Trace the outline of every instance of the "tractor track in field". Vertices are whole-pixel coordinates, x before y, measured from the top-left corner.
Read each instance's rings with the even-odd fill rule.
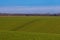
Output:
[[[39,20],[39,18],[37,19],[35,19],[24,24],[15,28],[10,30],[11,31],[16,31],[32,23]]]

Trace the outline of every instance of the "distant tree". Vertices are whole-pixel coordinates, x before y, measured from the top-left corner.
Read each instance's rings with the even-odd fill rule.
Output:
[[[55,13],[53,16],[57,16]]]

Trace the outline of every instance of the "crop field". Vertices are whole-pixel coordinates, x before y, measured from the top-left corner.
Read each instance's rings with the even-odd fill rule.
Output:
[[[0,16],[0,40],[60,40],[60,16]]]

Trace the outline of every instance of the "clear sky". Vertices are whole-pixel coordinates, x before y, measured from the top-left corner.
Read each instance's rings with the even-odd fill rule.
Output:
[[[60,7],[60,0],[0,0],[0,12],[14,12],[15,10],[16,12],[21,11],[21,12],[28,12],[28,11],[31,12],[31,11],[33,12],[34,11],[35,12],[36,11],[37,12],[40,10],[41,11],[42,10],[42,12],[44,12],[44,9],[46,10],[46,12],[48,12],[48,10],[47,9],[49,9],[49,12],[51,12],[51,10],[54,11],[53,9],[55,8],[55,9],[60,10],[59,8],[57,9],[57,8],[55,8],[55,7]],[[21,11],[21,9],[20,8],[23,6],[24,7],[24,10]],[[18,10],[18,7],[15,6],[20,6]],[[30,10],[27,10],[27,9],[30,9]],[[48,6],[49,8],[47,8]],[[9,10],[10,7],[10,10]],[[38,8],[38,7],[40,7]],[[14,9],[16,9],[14,10]],[[33,9],[33,11],[32,10]],[[34,10],[35,9],[35,11]],[[36,9],[38,9],[36,10]],[[32,8],[31,8],[32,7]],[[54,7],[54,8],[53,7]],[[23,8],[22,8],[23,9]],[[41,9],[40,9],[41,8]],[[43,9],[44,8],[44,9]],[[20,10],[19,9],[20,9]],[[26,10],[25,10],[26,9]],[[42,9],[43,9],[43,10]],[[27,11],[26,11],[27,10]],[[37,10],[38,10],[38,11]],[[55,11],[56,11],[56,10]]]

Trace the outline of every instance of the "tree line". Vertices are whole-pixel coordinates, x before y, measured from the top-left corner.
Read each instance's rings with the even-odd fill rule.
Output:
[[[57,14],[53,13],[55,14],[49,14],[45,13],[45,14],[40,13],[39,15],[38,13],[32,14],[34,13],[31,14],[27,13],[29,14],[23,13],[25,14],[21,13],[17,14],[19,13],[12,14],[14,13],[0,13],[0,16],[60,16],[60,13],[55,13]]]

